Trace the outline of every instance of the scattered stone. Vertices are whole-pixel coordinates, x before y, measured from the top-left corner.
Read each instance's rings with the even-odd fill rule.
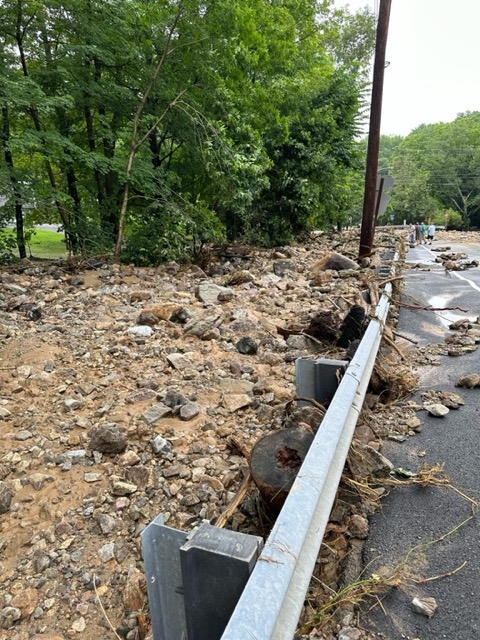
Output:
[[[278,260],[273,263],[273,273],[281,278],[290,273],[291,274],[296,271],[296,266],[292,261],[288,260]]]
[[[436,600],[432,597],[423,597],[421,598],[415,597],[412,602],[412,607],[414,611],[427,617],[430,618],[434,615],[438,607]]]
[[[229,394],[223,396],[223,405],[229,413],[233,413],[252,404],[252,398],[245,394]]]
[[[368,537],[369,529],[368,520],[365,518],[355,513],[350,519],[348,526],[350,532],[353,537],[361,539],[364,539]]]
[[[192,367],[192,363],[189,358],[184,355],[180,353],[175,353],[167,355],[167,360],[174,369],[181,370]]]
[[[128,571],[123,600],[124,608],[128,611],[138,611],[142,610],[146,603],[146,582],[144,574],[135,567],[130,567]]]
[[[136,492],[139,488],[134,484],[122,481],[118,481],[113,484],[112,491],[113,496],[127,496],[132,494]]]
[[[72,398],[68,398],[64,400],[64,408],[66,412],[74,411],[80,407],[81,407],[82,403],[82,402],[76,399]]]
[[[173,447],[171,443],[161,436],[157,435],[152,442],[152,447],[153,451],[156,455],[160,455],[172,451]]]
[[[354,627],[345,627],[340,630],[338,636],[338,640],[360,640],[363,636],[362,632],[358,629]]]
[[[162,403],[158,403],[148,409],[142,414],[142,418],[147,424],[151,425],[155,424],[159,420],[171,414],[172,410],[171,408]]]
[[[313,266],[309,276],[313,280],[319,272],[329,270],[329,269],[337,271],[354,269],[353,270],[359,269],[358,263],[338,253],[329,253],[321,259]]]
[[[101,547],[98,551],[98,555],[102,561],[102,562],[106,563],[115,558],[115,542],[109,542]]]
[[[371,476],[383,476],[387,475],[393,470],[394,466],[385,456],[368,445],[355,444],[351,447],[349,457],[351,470],[356,478],[365,478]]]
[[[195,296],[202,302],[208,304],[217,304],[221,301],[227,301],[233,298],[235,294],[233,290],[228,288],[217,285],[208,281],[197,286],[195,290]]]
[[[238,352],[247,355],[255,355],[258,350],[258,343],[250,337],[243,337],[235,345]]]
[[[129,333],[140,337],[144,337],[146,338],[152,336],[154,331],[151,327],[152,326],[144,325],[137,325],[133,326],[128,329]]]
[[[9,511],[14,494],[14,492],[11,487],[4,482],[0,480],[0,514],[7,513]]]
[[[180,407],[179,414],[180,419],[184,421],[188,421],[198,416],[200,412],[200,407],[197,403],[189,402]]]
[[[449,413],[449,410],[445,405],[437,403],[436,404],[426,405],[424,405],[429,414],[435,417],[443,417]]]
[[[127,440],[125,430],[119,427],[114,423],[102,425],[93,428],[90,432],[90,448],[105,454],[111,454],[120,453],[126,449],[127,445]]]
[[[455,384],[456,387],[461,387],[472,388],[480,386],[480,374],[469,374],[461,377]]]

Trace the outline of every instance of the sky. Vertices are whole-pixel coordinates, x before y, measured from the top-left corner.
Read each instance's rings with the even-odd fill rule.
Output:
[[[406,136],[415,128],[422,124],[453,121],[460,112],[480,110],[480,0],[392,0],[387,45],[386,60],[391,64],[385,69],[381,129],[382,134]],[[366,6],[373,10],[378,10],[379,0],[337,0],[335,4],[341,6],[348,4],[351,12]]]

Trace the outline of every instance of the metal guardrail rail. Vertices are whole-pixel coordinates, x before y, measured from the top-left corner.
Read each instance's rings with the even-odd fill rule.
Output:
[[[298,621],[337,491],[341,476],[376,358],[389,308],[392,286],[388,283],[356,353],[349,365],[316,435],[292,488],[261,553],[225,630],[220,640],[292,640]]]

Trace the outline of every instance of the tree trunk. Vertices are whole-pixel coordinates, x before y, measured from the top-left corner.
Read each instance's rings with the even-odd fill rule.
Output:
[[[266,505],[274,514],[278,514],[282,507],[314,438],[313,431],[306,425],[284,429],[261,438],[253,447],[249,463],[252,477],[259,490]]]
[[[1,136],[4,153],[5,162],[7,166],[10,181],[15,200],[16,237],[17,245],[19,253],[19,257],[22,259],[27,257],[24,233],[23,208],[22,203],[22,196],[17,178],[15,172],[13,157],[9,144],[10,136],[10,125],[8,108],[5,104],[2,108],[2,131]]]
[[[29,77],[29,73],[23,43],[23,39],[25,34],[25,30],[22,26],[23,14],[23,6],[20,0],[17,6],[17,20],[15,37],[20,57],[21,65],[24,77]],[[68,213],[59,199],[55,196],[54,200],[65,230],[66,243],[69,250],[75,251],[77,243],[75,236],[70,232],[70,219]],[[45,164],[51,188],[56,195],[57,192],[57,185],[55,175],[49,159],[44,139],[42,142]],[[40,133],[44,131],[41,122],[38,110],[31,106],[28,110],[33,121],[35,130]]]

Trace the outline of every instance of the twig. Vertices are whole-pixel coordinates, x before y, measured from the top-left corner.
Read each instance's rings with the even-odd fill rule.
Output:
[[[396,336],[400,338],[404,339],[414,344],[418,344],[418,341],[408,337],[401,333],[392,329],[392,333]]]
[[[386,343],[389,346],[396,351],[403,361],[405,358],[405,354],[394,342],[394,341],[385,334],[382,335],[383,339]]]
[[[250,487],[252,480],[252,475],[248,472],[238,490],[236,494],[222,514],[219,515],[214,522],[215,526],[220,527],[224,527],[237,508],[239,504],[243,501]]]
[[[467,561],[464,561],[460,566],[453,570],[449,572],[442,574],[423,579],[412,579],[412,582],[419,584],[433,581],[441,579],[445,577],[448,577],[453,575],[460,571],[467,563]]]
[[[122,640],[120,636],[117,633],[115,629],[107,615],[97,591],[96,582],[96,575],[94,572],[93,577],[93,583],[94,591],[103,614],[109,626],[118,640]]]
[[[408,304],[400,301],[396,301],[395,304],[402,307],[413,310],[437,311],[458,310],[467,313],[469,310],[458,307],[448,307],[438,308],[429,306],[413,305]]]

